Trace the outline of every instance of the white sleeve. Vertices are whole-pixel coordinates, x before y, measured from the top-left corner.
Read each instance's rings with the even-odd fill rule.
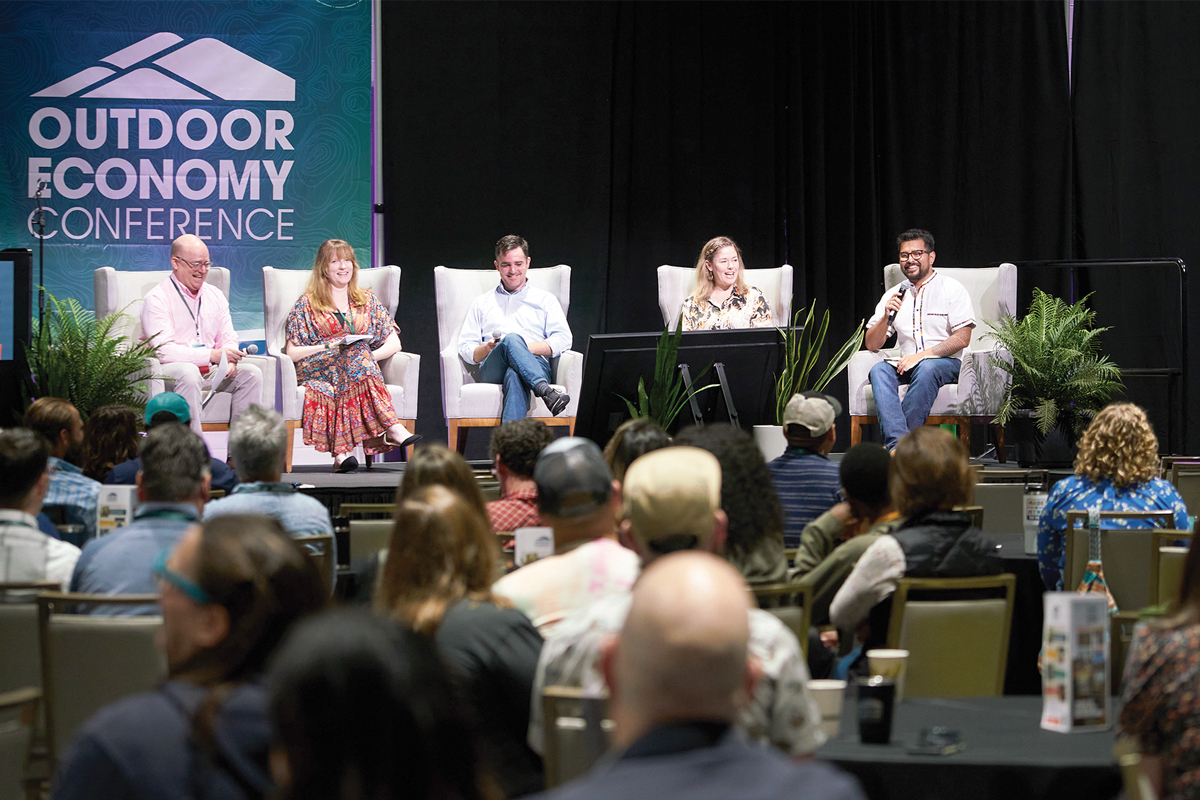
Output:
[[[483,300],[482,296],[471,303],[459,333],[458,353],[464,362],[471,365],[476,364],[473,355],[474,349],[484,342],[484,334],[482,328],[482,311],[481,307]]]
[[[886,304],[891,297],[899,291],[901,284],[885,292],[878,303],[873,314],[867,322],[865,327],[870,328],[886,315]],[[889,325],[887,333],[889,337],[895,333],[894,328]]]
[[[545,323],[546,331],[545,340],[551,349],[551,357],[557,357],[572,346],[572,335],[560,302],[551,294],[547,299],[546,308],[546,319]]]
[[[961,283],[955,281],[950,284],[952,291],[948,293],[948,304],[947,313],[951,334],[966,325],[975,325],[974,312],[970,296],[966,289]]]
[[[46,568],[46,579],[61,582],[63,592],[68,591],[75,566],[81,554],[80,548],[69,543],[58,540],[50,539],[48,543],[48,556]]]
[[[906,561],[901,545],[893,536],[884,534],[867,548],[835,596],[830,607],[831,622],[840,630],[852,630],[867,618],[872,608],[895,591],[898,579],[904,576]]]

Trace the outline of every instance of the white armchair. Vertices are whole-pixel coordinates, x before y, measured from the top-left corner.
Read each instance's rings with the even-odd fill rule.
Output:
[[[113,328],[113,332],[127,335],[136,340],[144,338],[140,317],[143,300],[146,294],[170,275],[171,270],[153,271],[118,271],[111,267],[101,267],[94,272],[94,294],[96,319],[102,319],[116,312],[123,312],[128,318]],[[202,430],[229,430],[232,396],[227,392],[218,392],[203,410],[201,416]],[[275,373],[273,360],[265,356],[247,356],[249,362],[259,367],[263,376],[262,392],[264,405],[273,405],[275,393]],[[173,380],[161,377],[161,364],[155,359],[147,359],[147,370],[152,377],[148,384],[148,398],[173,388]],[[219,289],[228,299],[230,288],[230,274],[228,268],[212,267],[204,280]]]
[[[991,422],[1003,401],[1007,388],[1007,374],[988,363],[994,352],[1002,352],[994,341],[983,337],[1001,317],[1014,315],[1016,305],[1016,266],[1006,262],[997,267],[977,268],[937,268],[937,272],[961,282],[971,297],[976,323],[969,345],[960,356],[962,364],[958,382],[941,387],[925,424],[956,424],[960,440],[969,448],[971,422],[986,424],[992,428],[999,461],[1005,461],[1003,428]],[[899,349],[885,349],[877,352],[861,351],[854,355],[848,365],[849,403],[852,445],[861,442],[861,425],[877,423],[877,413],[869,377],[870,368],[885,358],[899,356]],[[885,292],[904,280],[899,264],[892,263],[884,268]],[[900,385],[900,397],[906,393],[907,385]]]
[[[477,368],[468,366],[459,356],[457,350],[460,331],[470,305],[479,296],[496,288],[500,279],[497,270],[452,269],[439,265],[434,269],[444,411],[447,423],[449,448],[463,453],[469,427],[493,427],[500,424],[503,402],[503,391],[501,385],[478,382]],[[548,426],[568,427],[573,435],[582,381],[583,355],[569,349],[551,361],[551,380],[553,388],[570,396],[570,403],[559,416],[552,416],[541,398],[532,398],[529,416],[540,419]],[[531,269],[527,273],[529,284],[554,294],[566,314],[569,306],[571,268],[565,264],[554,267]]]
[[[304,387],[297,383],[295,364],[284,351],[286,340],[285,325],[288,315],[305,289],[312,270],[286,270],[265,266],[263,270],[264,319],[267,351],[279,363],[283,412],[288,429],[288,442],[285,460],[287,472],[292,469],[294,431],[300,426],[304,402]],[[414,430],[417,411],[420,355],[402,351],[378,363],[401,423],[410,431]],[[372,291],[393,317],[398,307],[401,268],[392,265],[373,269],[359,269],[358,286]]]
[[[792,310],[793,268],[785,264],[777,268],[745,270],[745,280],[747,284],[757,287],[763,294],[770,307],[775,326],[785,327],[791,323]],[[694,268],[663,265],[657,268],[658,282],[658,302],[665,323],[673,331],[680,314],[683,302],[694,288]]]

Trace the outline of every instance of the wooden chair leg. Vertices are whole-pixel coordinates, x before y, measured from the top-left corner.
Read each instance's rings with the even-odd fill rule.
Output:
[[[465,451],[465,442],[467,429],[461,429],[462,436],[460,442],[460,430],[458,422],[451,419],[447,419],[448,437],[448,449],[455,451],[461,454]]]
[[[861,443],[862,438],[861,421],[860,417],[855,416],[851,416],[851,425],[850,429],[851,443],[851,447]]]
[[[285,472],[291,473],[292,469],[293,463],[294,433],[301,425],[301,420],[286,420],[287,435],[287,439],[285,455]]]
[[[1004,426],[996,424],[991,424],[990,427],[992,431],[998,461],[1001,463],[1006,463],[1007,455],[1005,445]]]
[[[970,454],[971,420],[965,417],[960,419],[957,423],[960,441],[963,445],[968,455]]]
[[[569,436],[574,436],[576,423],[576,417],[569,417],[568,421]]]

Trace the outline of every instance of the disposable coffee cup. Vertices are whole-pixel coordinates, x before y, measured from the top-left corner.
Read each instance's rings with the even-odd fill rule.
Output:
[[[857,682],[858,701],[857,706],[860,741],[865,744],[888,744],[890,740],[894,709],[895,691],[895,683],[889,678],[880,676],[860,677]]]
[[[909,656],[909,651],[901,649],[873,649],[866,652],[870,676],[879,676],[891,678],[896,687],[895,698],[896,703],[903,700],[907,660]]]
[[[819,727],[828,739],[834,739],[839,733],[842,707],[847,682],[843,680],[823,679],[815,679],[808,682],[807,689],[820,711],[820,718]]]

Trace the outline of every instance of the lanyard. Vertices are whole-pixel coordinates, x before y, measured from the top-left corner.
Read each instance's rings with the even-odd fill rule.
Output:
[[[281,483],[262,483],[255,486],[240,486],[235,489],[233,494],[270,493],[286,494],[295,492],[296,488],[293,484]]]
[[[200,339],[200,324],[198,318],[201,306],[201,297],[200,292],[197,292],[197,301],[196,312],[194,313],[174,279],[170,282],[179,296],[189,314],[193,319],[195,326],[197,339]]]
[[[349,314],[344,314],[339,310],[334,312],[343,327],[348,329],[351,334],[356,334],[353,318],[353,311],[351,307]]]
[[[197,521],[197,516],[169,509],[154,509],[135,514],[135,519],[138,520],[150,518],[159,518],[174,519],[182,521],[193,522]]]

